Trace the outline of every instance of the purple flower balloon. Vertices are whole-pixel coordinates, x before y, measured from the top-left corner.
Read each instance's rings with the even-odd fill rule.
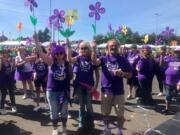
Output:
[[[123,32],[122,31],[122,28],[123,27],[119,26],[116,32],[119,33]]]
[[[60,30],[58,29],[62,28],[62,23],[66,22],[65,21],[65,20],[64,16],[65,14],[64,10],[60,10],[60,12],[58,9],[54,9],[54,14],[51,16],[50,16],[49,20],[50,24],[54,26],[54,28]]]
[[[112,32],[113,32],[112,25],[113,24],[109,24],[108,27],[109,31]]]
[[[163,43],[163,40],[161,38],[157,38],[155,42],[156,45],[159,45]]]
[[[26,0],[24,4],[25,6],[29,7],[31,12],[35,9],[33,8],[37,8],[38,6],[37,2],[34,0]]]
[[[174,36],[174,29],[171,29],[171,28],[167,26],[164,32],[163,30],[161,34],[164,36],[170,38],[168,37]]]
[[[32,44],[33,39],[28,37],[26,40],[26,45],[31,46],[29,45],[33,45]]]
[[[89,7],[90,11],[91,10],[89,14],[89,17],[94,17],[95,15],[95,20],[100,20],[101,17],[100,14],[104,14],[105,12],[105,8],[102,8],[101,6],[101,2],[96,2],[96,4],[95,5],[91,4]]]

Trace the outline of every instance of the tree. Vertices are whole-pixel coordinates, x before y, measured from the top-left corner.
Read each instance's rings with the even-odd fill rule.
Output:
[[[40,30],[39,30],[37,34],[38,36],[39,41],[42,42],[50,41],[51,37],[50,36],[50,32],[48,28],[45,28],[44,31]]]
[[[104,40],[105,38],[103,34],[99,34],[97,35],[92,38],[96,41],[97,45],[100,44],[104,43]]]

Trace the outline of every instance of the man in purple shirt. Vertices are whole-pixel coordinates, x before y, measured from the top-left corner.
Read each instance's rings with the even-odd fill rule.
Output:
[[[117,118],[119,133],[119,134],[123,135],[121,129],[123,128],[124,120],[124,107],[125,103],[124,94],[123,77],[128,78],[132,77],[131,76],[131,67],[128,61],[123,57],[118,54],[118,42],[114,39],[107,41],[107,46],[106,48],[107,52],[106,56],[104,56],[98,59],[96,57],[96,44],[95,42],[93,43],[92,58],[94,64],[97,65],[101,65],[102,69],[101,85],[102,87],[102,101],[101,110],[104,116],[104,120],[105,128],[103,134],[103,135],[108,134],[112,133],[111,132],[108,126],[108,116],[109,116],[111,112],[111,108],[114,106],[117,117]]]

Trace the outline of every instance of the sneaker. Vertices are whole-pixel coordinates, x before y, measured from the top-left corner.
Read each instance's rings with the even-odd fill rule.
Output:
[[[52,135],[59,135],[59,133],[58,129],[54,129],[52,132]]]
[[[112,135],[111,130],[110,129],[106,129],[100,134],[103,135]]]
[[[37,111],[42,107],[38,106],[34,108],[33,111],[37,112]]]
[[[127,97],[127,100],[129,100],[133,98],[131,94],[130,93]]]
[[[68,119],[71,119],[72,117],[72,116],[68,114]]]
[[[163,111],[162,109],[162,112],[164,115],[168,115],[169,114],[169,110],[168,109],[164,109]]]
[[[5,109],[0,109],[0,114],[4,115],[8,114],[7,113]]]
[[[163,93],[161,92],[156,96],[160,97],[163,96]]]
[[[17,108],[14,106],[12,106],[12,109],[11,109],[13,113],[16,113],[17,112]]]
[[[36,98],[36,96],[32,91],[31,93],[31,98],[34,99]]]
[[[22,98],[22,99],[26,100],[24,99],[27,99],[28,95],[27,97],[27,94],[24,94]]]

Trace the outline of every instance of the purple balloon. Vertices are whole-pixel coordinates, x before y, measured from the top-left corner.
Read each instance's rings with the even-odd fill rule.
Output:
[[[110,23],[108,26],[109,31],[112,32],[113,31],[112,26]]]
[[[54,14],[53,15],[49,17],[50,24],[51,24],[55,27],[53,28],[60,30],[58,29],[62,28],[62,23],[66,22],[65,21],[65,19],[64,16],[65,14],[64,10],[60,10],[60,12],[58,9],[54,9],[54,13],[53,11]]]
[[[95,7],[97,9],[99,9],[101,6],[101,2],[96,2]]]
[[[95,12],[90,12],[89,15],[89,17],[93,17],[95,14]]]
[[[65,11],[63,10],[62,10],[59,12],[60,16],[64,16],[65,15]]]
[[[96,20],[100,20],[100,14],[99,13],[95,13],[95,18]]]
[[[92,3],[89,7],[90,10],[95,10],[94,4],[93,6]]]
[[[105,12],[105,8],[102,8],[98,9],[98,11],[99,13],[104,14]]]
[[[105,12],[105,8],[101,8],[101,2],[96,2],[96,4],[95,5],[91,4],[89,7],[90,10],[89,17],[94,17],[95,15],[95,20],[100,20],[101,16],[100,14],[104,14]]]
[[[58,9],[54,9],[54,16],[58,16],[59,12],[59,10]]]

